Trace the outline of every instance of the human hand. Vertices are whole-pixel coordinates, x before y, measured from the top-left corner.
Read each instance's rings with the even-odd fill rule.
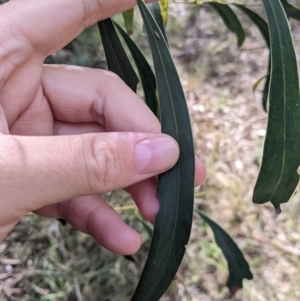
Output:
[[[8,234],[21,217],[32,211],[44,216],[63,218],[79,230],[93,236],[102,246],[116,253],[125,254],[133,253],[139,248],[141,241],[139,235],[122,221],[117,214],[98,194],[121,188],[125,188],[130,193],[141,212],[152,223],[160,206],[156,197],[156,175],[169,169],[176,163],[179,153],[178,145],[172,138],[160,133],[160,124],[156,118],[142,101],[115,75],[107,71],[71,66],[43,65],[45,58],[71,41],[85,28],[103,19],[134,6],[136,0],[116,0],[112,1],[96,0],[59,0],[47,1],[15,0],[0,6],[1,23],[0,28],[0,219],[0,242]],[[196,185],[200,184],[204,178],[205,170],[201,162],[196,159]]]

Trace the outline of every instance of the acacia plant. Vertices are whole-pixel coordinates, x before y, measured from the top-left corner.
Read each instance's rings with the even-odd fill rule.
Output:
[[[159,299],[167,289],[175,275],[181,262],[189,239],[194,209],[194,187],[194,150],[189,116],[184,95],[177,72],[171,57],[165,30],[168,14],[168,0],[163,0],[159,3],[145,4],[143,0],[138,0],[138,6],[144,22],[144,27],[150,46],[153,58],[154,72],[139,49],[129,36],[133,30],[134,9],[123,13],[127,33],[117,24],[110,19],[99,22],[99,27],[108,65],[108,69],[118,74],[134,92],[140,77],[144,92],[146,103],[161,121],[162,131],[174,137],[180,146],[180,159],[174,168],[159,176],[157,193],[160,203],[160,210],[156,217],[151,244],[146,262],[132,300],[154,301]],[[242,4],[212,1],[206,2],[217,11],[228,29],[236,34],[239,47],[245,41],[245,33],[242,25],[231,6],[235,7],[248,16],[257,27],[270,50],[269,62],[262,99],[262,105],[268,115],[268,123],[261,167],[253,194],[253,203],[262,204],[270,201],[275,207],[276,214],[281,213],[280,204],[288,201],[300,180],[297,171],[300,164],[300,106],[299,83],[296,57],[291,33],[287,17],[300,20],[300,11],[285,0],[262,0],[265,9],[267,20]],[[230,273],[227,284],[233,293],[241,285],[243,278],[251,279],[252,275],[248,265],[236,245],[224,231],[201,212],[196,212],[212,227],[218,244],[223,251],[228,263]],[[139,76],[135,72],[123,48],[116,29],[129,49],[137,67]],[[204,1],[194,1],[196,5],[202,5]]]
[[[189,240],[193,216],[199,216],[213,229],[217,245],[221,248],[228,263],[229,273],[227,284],[232,296],[237,289],[242,287],[243,278],[252,279],[252,273],[240,250],[228,234],[202,212],[194,208],[194,150],[191,127],[184,93],[174,64],[170,54],[165,28],[168,17],[168,0],[162,0],[158,3],[145,4],[143,0],[136,0],[144,23],[144,28],[152,53],[154,70],[130,36],[134,29],[134,9],[123,13],[125,29],[110,19],[100,21],[98,24],[106,57],[108,69],[119,75],[132,90],[136,92],[138,81],[142,84],[145,102],[161,122],[163,132],[176,139],[180,147],[180,158],[176,165],[169,171],[159,176],[157,194],[160,204],[160,210],[156,217],[153,230],[146,222],[141,220],[145,229],[152,237],[148,255],[141,276],[131,301],[156,301],[160,299],[174,278],[185,252],[185,247]],[[191,0],[196,5],[201,5],[205,2],[218,12],[226,27],[236,35],[238,47],[242,45],[246,37],[243,27],[235,11],[239,10],[241,14],[246,14],[259,30],[270,52],[262,98],[262,105],[268,115],[268,122],[261,167],[253,193],[253,202],[259,205],[270,201],[274,205],[276,214],[281,213],[280,204],[288,201],[294,192],[299,180],[298,169],[300,162],[300,98],[297,62],[288,17],[300,21],[300,11],[286,0],[261,0],[267,16],[260,16],[246,5],[225,1]],[[135,63],[135,68],[127,55],[123,45],[127,47]],[[9,0],[0,0],[1,4]],[[255,86],[261,83],[260,79]],[[233,5],[237,10],[233,10]]]

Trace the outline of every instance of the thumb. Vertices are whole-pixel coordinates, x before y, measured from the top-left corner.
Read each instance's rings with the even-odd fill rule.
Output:
[[[45,206],[80,196],[103,193],[128,186],[165,171],[175,164],[179,155],[179,149],[175,139],[163,134],[131,133],[105,133],[68,136],[32,137],[0,135],[0,192],[1,198],[0,202],[4,202],[8,219],[10,212],[18,217]]]

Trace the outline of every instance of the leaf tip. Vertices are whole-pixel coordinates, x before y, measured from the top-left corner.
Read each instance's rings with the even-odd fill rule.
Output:
[[[282,210],[281,211],[280,205],[276,205],[278,204],[274,205],[275,211],[275,212],[277,216],[281,214]]]

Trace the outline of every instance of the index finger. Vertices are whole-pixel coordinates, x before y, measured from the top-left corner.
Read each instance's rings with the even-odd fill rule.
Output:
[[[15,0],[0,6],[1,23],[0,26],[2,34],[6,35],[11,39],[12,35],[15,38],[22,37],[22,39],[27,38],[29,43],[33,46],[36,51],[46,56],[60,49],[74,38],[87,27],[99,21],[107,18],[113,15],[126,10],[137,4],[136,0],[52,0],[48,1],[38,0],[34,1],[30,0]],[[156,0],[149,0],[148,2],[153,2]]]
[[[51,65],[46,65],[43,72],[42,79],[43,92],[49,103],[54,117],[56,120],[74,123],[97,122],[109,132],[117,131],[144,132],[155,132],[157,133],[161,131],[160,124],[157,118],[142,100],[116,75],[108,71],[104,70],[73,66]]]

